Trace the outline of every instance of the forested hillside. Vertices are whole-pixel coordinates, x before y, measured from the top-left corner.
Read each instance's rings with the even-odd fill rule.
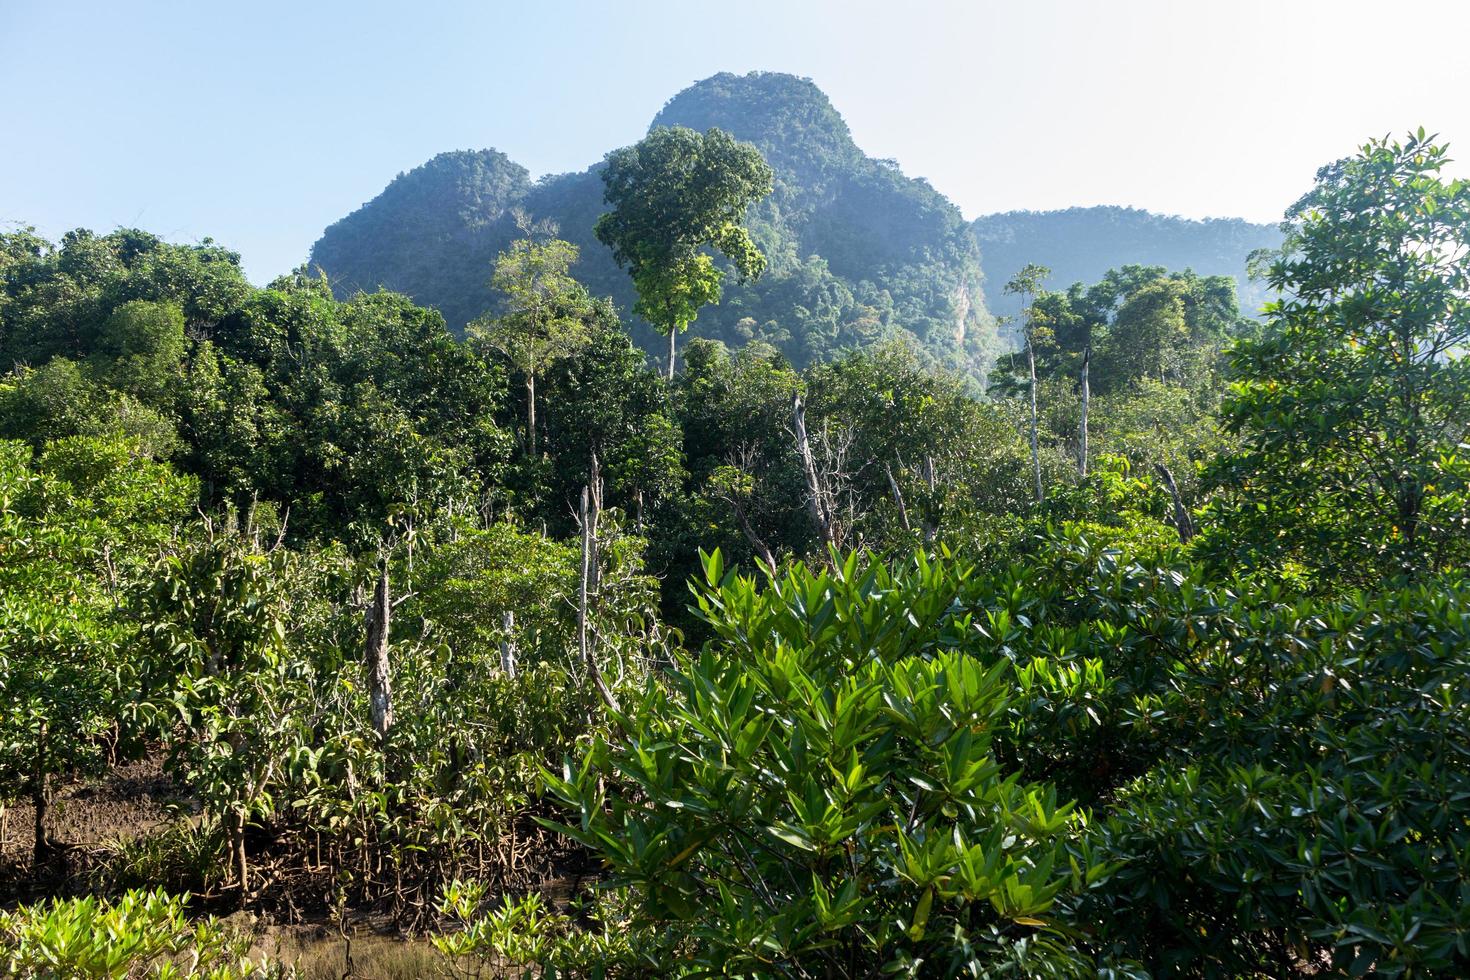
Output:
[[[1056,211],[1017,211],[981,216],[972,223],[989,288],[989,306],[996,314],[1013,315],[1019,308],[1017,299],[1003,295],[998,287],[1026,262],[1037,262],[1052,270],[1048,287],[1062,290],[1073,284],[1097,282],[1109,269],[1130,264],[1158,266],[1205,275],[1234,277],[1242,307],[1249,316],[1256,316],[1269,295],[1264,284],[1252,282],[1247,274],[1247,259],[1254,250],[1280,248],[1283,233],[1274,225],[1253,224],[1239,219],[1194,220],[1123,207],[1078,207]]]
[[[719,74],[678,93],[657,115],[652,126],[684,126],[702,132],[714,126],[756,146],[775,170],[775,192],[752,207],[749,228],[770,263],[759,280],[728,283],[723,301],[702,311],[690,335],[738,345],[756,339],[773,345],[799,367],[880,341],[909,338],[925,360],[977,374],[986,370],[999,348],[986,307],[978,251],[957,208],[925,182],[905,177],[893,163],[869,159],[853,142],[845,122],[813,82],[780,73]],[[634,304],[630,286],[592,230],[604,207],[600,167],[532,182],[525,170],[494,150],[445,153],[391,182],[380,196],[329,228],[313,248],[310,263],[324,269],[338,298],[383,286],[440,310],[455,330],[496,307],[488,276],[495,255],[518,236],[516,209],[523,211],[522,223],[553,222],[559,235],[582,249],[576,275],[596,295],[611,295],[625,311]],[[658,353],[663,346],[648,325],[636,320],[630,327],[639,346]]]

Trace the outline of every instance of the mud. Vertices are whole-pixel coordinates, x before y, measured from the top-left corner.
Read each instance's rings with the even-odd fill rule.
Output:
[[[56,790],[50,809],[47,832],[52,841],[66,848],[92,849],[149,832],[172,819],[174,807],[186,804],[182,792],[163,771],[161,758],[149,758],[116,767],[96,781],[67,783]],[[34,810],[28,801],[20,801],[5,809],[0,821],[0,860],[28,857],[33,847]]]

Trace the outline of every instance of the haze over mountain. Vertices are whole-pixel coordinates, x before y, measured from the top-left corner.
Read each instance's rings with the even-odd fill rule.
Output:
[[[866,157],[824,93],[812,81],[781,73],[717,74],[676,94],[653,119],[652,126],[718,127],[758,146],[776,172],[775,192],[753,209],[749,224],[770,265],[760,280],[742,283],[729,275],[722,304],[704,309],[689,334],[739,345],[756,338],[773,343],[799,366],[887,338],[907,337],[935,363],[981,375],[1004,346],[990,311],[1010,308],[999,287],[1022,265],[1033,260],[1053,267],[1052,287],[1098,278],[1110,266],[1136,262],[1242,276],[1248,251],[1271,241],[1272,230],[1238,221],[1193,222],[1124,209],[1090,209],[986,216],[969,225],[949,199],[922,179],[905,176],[896,162]],[[630,282],[591,231],[604,206],[599,166],[533,181],[527,170],[496,150],[445,152],[391,182],[378,197],[328,228],[312,250],[310,263],[325,270],[339,296],[382,286],[438,308],[456,330],[496,306],[488,281],[494,257],[522,234],[521,223],[548,221],[583,251],[575,273],[597,295],[611,295],[626,312],[634,301]],[[646,350],[663,350],[652,328],[634,318],[633,336]]]
[[[1268,297],[1264,285],[1250,281],[1246,275],[1246,258],[1257,248],[1279,248],[1283,237],[1278,227],[1230,218],[1195,220],[1124,207],[1079,207],[1056,211],[1017,211],[981,216],[971,224],[981,249],[990,309],[998,315],[1012,315],[1019,309],[1019,297],[1004,295],[1002,285],[1026,263],[1035,262],[1053,270],[1045,285],[1059,291],[1076,282],[1096,283],[1109,269],[1131,264],[1164,266],[1172,270],[1190,269],[1202,275],[1223,275],[1236,277],[1242,312],[1254,316]]]

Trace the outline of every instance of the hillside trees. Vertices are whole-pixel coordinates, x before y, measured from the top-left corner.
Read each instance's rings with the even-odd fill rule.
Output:
[[[1028,307],[1041,329],[1035,333],[1033,355],[1037,377],[1041,442],[1073,458],[1077,477],[1085,480],[1095,460],[1104,455],[1124,458],[1130,466],[1144,470],[1160,466],[1170,470],[1186,503],[1198,500],[1196,467],[1220,447],[1222,440],[1214,420],[1224,383],[1219,372],[1223,349],[1236,338],[1249,335],[1254,325],[1241,316],[1230,280],[1143,266],[1129,266],[1109,271],[1100,282],[1040,293]],[[1024,350],[1002,357],[990,379],[989,391],[1010,400],[1029,398],[1030,372]]]
[[[904,174],[895,164],[866,157],[826,95],[811,81],[775,71],[723,74],[696,83],[674,96],[653,119],[650,131],[681,125],[702,134],[715,128],[756,146],[775,172],[774,190],[746,211],[746,227],[769,264],[758,280],[728,276],[721,282],[721,303],[701,309],[695,333],[736,348],[755,338],[777,347],[797,369],[830,359],[854,348],[899,337],[914,344],[926,362],[970,374],[985,371],[999,348],[983,290],[980,251],[958,208],[927,182]],[[384,287],[441,311],[454,332],[495,305],[496,297],[485,277],[485,269],[523,233],[520,214],[556,223],[559,235],[581,249],[575,273],[595,297],[611,296],[621,310],[634,309],[638,291],[592,228],[605,209],[602,165],[533,182],[524,169],[489,149],[443,153],[392,180],[374,200],[326,229],[312,251],[310,266],[324,269],[339,300]],[[663,361],[669,338],[640,316],[629,316],[626,326],[636,345]]]
[[[676,336],[691,324],[702,306],[719,301],[723,274],[704,249],[714,249],[730,261],[742,278],[759,276],[767,261],[744,226],[747,207],[771,192],[773,173],[757,150],[716,128],[702,134],[682,127],[657,128],[638,144],[609,153],[602,176],[610,210],[598,218],[594,229],[598,239],[610,248],[616,262],[629,270],[639,297],[634,310],[669,337],[667,379],[674,377]]]

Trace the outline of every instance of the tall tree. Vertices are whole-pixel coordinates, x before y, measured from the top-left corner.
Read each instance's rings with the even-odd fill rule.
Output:
[[[1035,489],[1035,499],[1038,504],[1043,503],[1044,493],[1039,448],[1035,347],[1040,324],[1033,300],[1042,290],[1042,283],[1050,273],[1049,268],[1029,262],[1005,286],[1005,294],[1020,295],[1022,303],[1021,322],[1028,368],[1030,412],[1030,441]]]
[[[1239,343],[1230,355],[1235,382],[1225,408],[1226,427],[1241,438],[1241,450],[1215,468],[1213,476],[1237,535],[1255,543],[1267,563],[1293,558],[1330,580],[1371,583],[1384,576],[1429,574],[1470,558],[1470,467],[1463,450],[1470,418],[1470,280],[1470,182],[1442,179],[1447,153],[1421,130],[1401,142],[1368,142],[1359,154],[1322,169],[1317,186],[1287,213],[1297,224],[1268,281],[1283,297],[1267,307],[1268,325],[1262,336]]]
[[[556,239],[539,242],[523,238],[497,258],[491,284],[506,297],[506,310],[500,317],[479,320],[469,326],[469,333],[503,354],[526,381],[526,401],[527,452],[536,454],[536,381],[547,368],[585,343],[588,335],[587,321],[592,305],[587,292],[568,272],[579,256],[578,246]]]
[[[598,239],[611,248],[616,262],[630,272],[638,295],[635,311],[669,337],[668,379],[674,378],[676,335],[686,329],[704,305],[720,301],[722,273],[707,250],[716,250],[732,263],[741,277],[759,277],[767,261],[744,226],[747,207],[773,191],[773,173],[756,148],[714,128],[703,134],[683,127],[657,128],[636,145],[609,153],[603,173],[604,196],[611,209],[599,218],[594,229]]]

